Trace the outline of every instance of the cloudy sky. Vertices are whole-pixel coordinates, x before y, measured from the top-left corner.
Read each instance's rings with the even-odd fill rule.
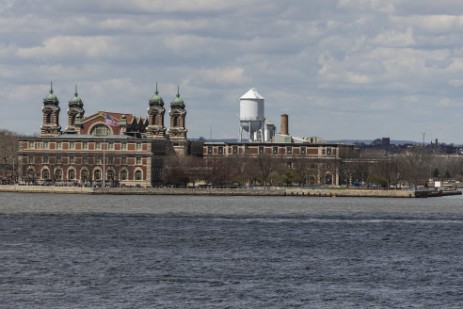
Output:
[[[20,133],[31,134],[39,132],[42,102],[49,90],[51,80],[61,107],[61,126],[65,128],[67,103],[73,96],[75,84],[84,103],[87,116],[101,110],[145,116],[149,98],[153,95],[157,81],[160,94],[168,105],[175,97],[178,84],[188,110],[187,125],[189,137],[237,138],[239,130],[239,99],[252,85],[265,97],[265,115],[279,128],[281,114],[288,113],[290,134],[297,136],[319,136],[326,139],[372,139],[380,137],[418,141],[425,137],[427,142],[438,138],[440,142],[463,144],[463,1],[457,0],[236,0],[232,1],[214,0],[0,0],[0,127]]]

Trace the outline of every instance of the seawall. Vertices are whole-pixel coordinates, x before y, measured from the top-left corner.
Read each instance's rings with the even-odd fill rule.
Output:
[[[1,185],[0,192],[46,193],[94,194],[133,195],[198,195],[221,196],[290,196],[313,197],[360,197],[397,198],[415,198],[414,191],[404,190],[377,190],[328,188],[322,189],[296,188],[282,188],[252,189],[254,188],[244,189],[214,188],[101,188],[79,187],[44,186],[10,185]]]

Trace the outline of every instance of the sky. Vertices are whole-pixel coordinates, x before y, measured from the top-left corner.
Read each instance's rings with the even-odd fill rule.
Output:
[[[67,104],[73,96],[76,84],[87,116],[102,110],[147,117],[148,101],[154,93],[156,85],[167,106],[176,97],[178,85],[187,110],[186,124],[189,138],[239,138],[239,98],[253,86],[265,99],[265,116],[280,129],[280,115],[289,114],[289,134],[300,137],[317,136],[327,140],[390,138],[394,140],[427,141],[463,144],[463,1],[457,0],[233,0],[83,0],[75,1],[53,0],[0,0],[0,128],[23,134],[37,134],[41,129],[43,98],[48,94],[51,80],[61,108],[60,124],[65,129]],[[165,124],[169,125],[167,110]]]

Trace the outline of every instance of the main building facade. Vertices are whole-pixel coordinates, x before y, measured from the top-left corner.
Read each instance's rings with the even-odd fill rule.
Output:
[[[295,169],[305,169],[307,173],[307,184],[315,185],[319,184],[334,185],[339,184],[339,165],[347,146],[336,144],[318,144],[306,142],[295,143],[291,138],[280,139],[276,142],[195,142],[195,148],[187,138],[185,101],[180,97],[179,89],[169,106],[169,128],[164,127],[166,107],[156,85],[155,94],[148,100],[147,118],[137,117],[130,114],[102,111],[86,116],[83,102],[78,95],[76,87],[74,95],[68,103],[66,128],[62,129],[60,123],[60,103],[51,86],[49,93],[43,100],[42,111],[42,124],[40,128],[40,136],[22,137],[19,142],[19,180],[24,183],[51,184],[111,185],[149,187],[162,184],[162,173],[167,156],[192,156],[201,158],[204,162],[204,168],[210,168],[215,162],[232,157],[279,157]]]

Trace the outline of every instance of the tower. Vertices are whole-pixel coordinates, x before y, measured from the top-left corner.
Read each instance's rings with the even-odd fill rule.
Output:
[[[158,88],[156,82],[156,89],[154,94],[149,101],[148,114],[149,115],[148,120],[148,126],[146,130],[149,136],[160,137],[164,137],[166,129],[164,126],[164,117],[165,113],[164,102],[161,96],[159,96]]]
[[[170,126],[168,130],[168,135],[171,140],[173,144],[174,149],[177,154],[186,154],[187,148],[187,130],[185,124],[186,113],[184,100],[180,96],[178,87],[177,95],[171,103],[170,106],[171,109],[169,113],[170,117]]]
[[[69,134],[77,134],[80,129],[82,124],[81,122],[84,115],[85,111],[83,108],[83,101],[78,97],[77,86],[76,84],[75,89],[74,97],[69,101],[67,113],[68,115],[68,126],[66,129],[66,133]]]
[[[240,142],[243,138],[243,131],[249,132],[249,141],[254,142],[262,142],[264,138],[263,134],[264,124],[264,97],[259,94],[255,88],[250,88],[240,99]]]
[[[53,87],[52,82],[49,93],[45,98],[44,97],[42,110],[43,116],[43,122],[41,128],[41,135],[57,135],[61,133],[61,128],[59,124],[59,115],[60,111],[59,102],[58,98],[53,93]]]

